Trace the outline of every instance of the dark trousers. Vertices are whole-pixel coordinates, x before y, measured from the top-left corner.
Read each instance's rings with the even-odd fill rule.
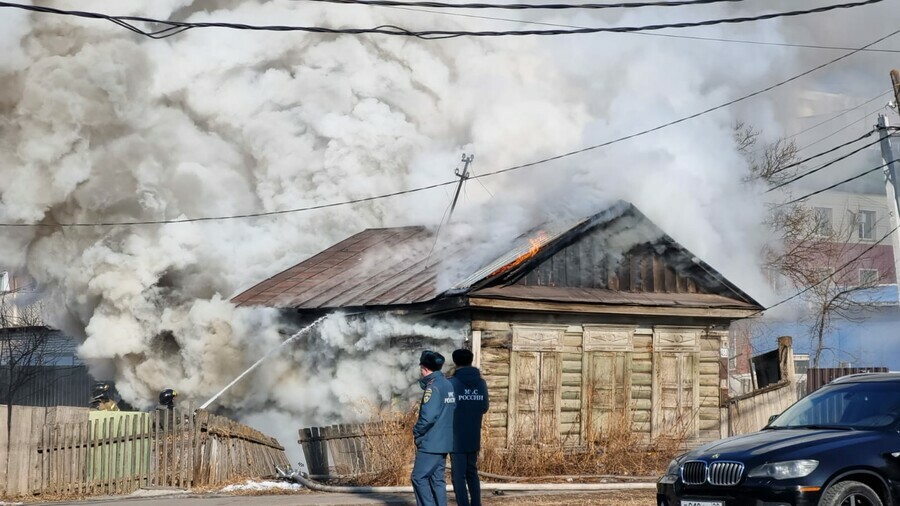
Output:
[[[478,452],[472,452],[468,453],[451,453],[451,474],[456,500],[458,506],[481,506],[480,485],[477,468],[477,462]]]
[[[417,451],[411,478],[417,505],[422,506],[447,506],[446,481],[445,477],[446,463],[446,454],[436,454]]]

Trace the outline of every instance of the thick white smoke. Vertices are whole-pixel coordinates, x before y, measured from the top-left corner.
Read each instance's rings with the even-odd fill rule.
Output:
[[[452,188],[325,210],[263,218],[166,225],[59,228],[54,223],[177,219],[279,210],[364,197],[447,180],[462,151],[476,152],[475,174],[567,151],[656,125],[759,88],[807,66],[809,55],[782,48],[721,44],[622,34],[550,38],[416,40],[378,36],[342,36],[198,30],[155,42],[100,21],[3,11],[0,21],[0,221],[46,223],[44,228],[4,229],[0,259],[35,276],[52,296],[52,322],[85,339],[80,352],[99,374],[113,377],[127,401],[147,406],[161,387],[174,386],[196,398],[210,395],[283,338],[275,311],[233,308],[228,297],[363,228],[438,222],[447,210]],[[772,138],[788,133],[794,114],[786,95],[774,94],[629,142],[467,185],[455,220],[485,240],[507,241],[524,228],[546,220],[592,214],[618,197],[634,202],[665,230],[752,293],[765,296],[755,257],[766,236],[759,226],[763,211],[756,195],[740,182],[748,169],[730,141],[734,120],[751,122]],[[381,340],[397,334],[397,321],[380,328],[335,319],[316,337],[328,346],[296,347],[221,401],[247,415],[266,408],[292,421],[291,434],[303,423],[327,423],[349,415],[353,398],[382,401],[407,388],[409,356],[385,351]],[[491,28],[517,28],[517,24],[397,10],[286,1],[229,1],[208,12],[205,2],[171,0],[152,2],[78,2],[76,8],[198,21],[217,20],[270,24]],[[529,19],[578,25],[629,24],[735,14],[734,7],[708,6],[701,9],[631,10],[624,14],[527,14]],[[795,20],[706,28],[701,34],[778,41],[806,21]],[[380,373],[359,386],[344,380],[362,370]],[[459,335],[442,328],[434,338],[456,339]],[[882,18],[887,8],[873,7],[865,15]],[[850,91],[864,97],[872,90],[861,85]]]

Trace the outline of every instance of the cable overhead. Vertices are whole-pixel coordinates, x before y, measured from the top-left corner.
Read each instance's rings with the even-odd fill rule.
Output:
[[[821,69],[834,64],[858,53],[866,48],[881,42],[900,33],[898,29],[859,48],[788,78],[756,91],[720,104],[660,125],[577,150],[523,164],[469,177],[477,179],[514,171],[561,159],[629,140],[673,126],[752,98],[811,74]],[[0,223],[0,227],[79,227],[133,225],[152,225],[242,219],[294,213],[347,205],[376,200],[457,184],[456,179],[426,186],[353,200],[285,210],[226,216],[176,219],[170,220],[148,220],[124,222],[68,223]]]
[[[764,41],[697,36],[648,32],[628,32],[633,35],[660,37],[678,39],[739,44],[798,48],[807,49],[853,51],[857,48],[851,47],[821,45],[786,43]],[[439,15],[498,21],[520,24],[569,28],[585,28],[584,26],[556,23],[533,21],[519,19],[441,11],[413,8],[384,6],[392,9]],[[888,49],[866,48],[861,50],[867,52],[892,53],[900,54],[900,50]]]
[[[807,287],[800,291],[784,299],[750,315],[746,316],[740,319],[750,318],[761,314],[765,311],[775,308],[801,296],[807,292],[827,281],[846,269],[889,237],[900,228],[900,225],[889,231],[878,240],[870,245],[865,249],[816,283]]]
[[[893,92],[893,90],[889,89],[881,93],[852,108],[844,110],[829,118],[804,129],[788,137],[789,138],[795,138],[807,132],[841,117],[849,113],[859,109],[880,98]]]
[[[84,18],[107,20],[133,32],[155,39],[167,38],[193,28],[221,28],[239,30],[274,32],[299,32],[329,34],[346,34],[350,35],[373,34],[413,37],[428,40],[434,40],[463,37],[546,36],[606,33],[622,33],[660,30],[670,28],[688,28],[726,24],[733,24],[820,13],[840,9],[849,9],[882,2],[886,0],[863,0],[858,2],[835,4],[804,10],[784,11],[748,17],[722,18],[693,22],[666,23],[641,26],[609,27],[599,27],[568,29],[493,31],[429,30],[415,31],[392,25],[383,25],[372,28],[335,28],[312,26],[280,25],[258,25],[224,22],[190,22],[166,20],[137,16],[118,16],[94,12],[65,10],[43,6],[18,4],[7,2],[0,2],[0,8],[12,8],[35,12]],[[134,26],[136,22],[162,25],[166,27],[160,30],[149,32]]]
[[[719,3],[739,3],[747,0],[683,0],[660,2],[598,3],[570,4],[544,4],[522,3],[499,4],[493,3],[451,3],[431,1],[370,0],[305,0],[313,2],[375,6],[391,6],[461,9],[507,9],[511,10],[554,9],[610,9],[656,7],[671,7],[712,4]]]
[[[845,184],[861,178],[869,174],[887,167],[895,161],[891,161],[862,172],[856,175],[818,190],[815,191],[781,204],[774,206],[776,208],[788,206],[805,200],[811,197],[825,192]]]
[[[834,136],[867,120],[869,115],[873,114],[875,112],[868,112],[865,116],[846,125],[818,139],[803,146],[798,148],[798,151],[802,151],[807,149],[820,143]]]
[[[831,160],[822,165],[787,180],[769,188],[766,193],[770,192],[788,185],[831,166],[852,156],[859,153],[869,147],[881,142],[881,138],[864,145],[856,149],[837,158]],[[859,141],[875,132],[881,129],[875,128],[864,136],[822,153],[813,156],[806,160],[809,160],[837,150]],[[802,161],[784,167],[789,168],[804,162]],[[888,130],[895,130],[895,128],[888,128]]]

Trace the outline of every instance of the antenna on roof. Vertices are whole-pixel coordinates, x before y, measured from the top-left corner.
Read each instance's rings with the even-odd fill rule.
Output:
[[[449,216],[447,221],[449,222],[452,218],[460,193],[464,183],[469,177],[469,166],[474,159],[474,155],[467,155],[464,152],[461,159],[465,164],[461,173],[458,168],[455,172],[455,175],[460,178],[460,180],[456,190],[454,198],[451,205]]]

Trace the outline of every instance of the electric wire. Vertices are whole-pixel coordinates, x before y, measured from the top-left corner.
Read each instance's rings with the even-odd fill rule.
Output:
[[[890,230],[886,234],[863,250],[858,254],[837,268],[821,280],[811,285],[806,287],[798,292],[767,307],[754,313],[740,319],[750,318],[756,316],[774,308],[782,305],[801,296],[807,292],[831,279],[836,275],[849,267],[868,253],[900,229],[900,225]]]
[[[798,151],[802,151],[807,149],[827,140],[844,131],[848,129],[852,128],[861,123],[867,120],[870,115],[877,111],[877,108],[876,111],[868,112],[863,117],[856,120],[822,137],[799,148],[798,147]]]
[[[881,142],[879,138],[839,157],[831,160],[820,166],[805,172],[797,175],[767,189],[766,193],[779,189],[835,164],[865,150],[865,149]],[[798,166],[806,162],[841,149],[857,142],[870,136],[880,129],[876,128],[871,131],[858,138],[807,158],[784,166],[782,170]],[[893,130],[893,128],[888,129]]]
[[[857,48],[852,47],[773,42],[742,39],[735,39],[674,34],[647,32],[627,32],[632,35],[648,36],[700,41],[752,45],[799,48],[806,49],[852,51]],[[384,6],[387,8],[439,15],[507,22],[511,23],[569,28],[587,28],[583,26],[499,17],[422,9],[403,7],[394,7]],[[870,52],[889,53],[900,54],[900,49],[889,49],[865,48],[861,51]]]
[[[808,127],[787,137],[792,139],[821,126],[837,119],[849,113],[859,109],[880,98],[893,92],[893,90],[889,89],[881,93],[852,108],[840,112],[832,116],[825,120]],[[806,149],[805,148],[798,148],[800,149]]]
[[[814,159],[818,158],[851,145],[864,139],[871,136],[876,130],[872,130],[863,134],[859,137],[851,140],[827,150],[781,167],[783,169],[794,168]]]
[[[616,33],[650,31],[671,28],[690,28],[723,24],[733,24],[820,13],[841,9],[849,9],[879,3],[886,0],[864,0],[856,2],[835,4],[805,10],[783,11],[753,16],[714,19],[701,21],[668,23],[639,26],[607,27],[599,27],[567,29],[494,31],[430,30],[413,31],[394,25],[382,25],[372,28],[334,28],[314,26],[280,25],[259,25],[225,22],[191,22],[164,20],[139,16],[118,16],[94,12],[65,10],[44,6],[18,4],[7,2],[0,2],[0,7],[18,9],[42,13],[110,21],[133,32],[155,39],[167,38],[193,28],[220,28],[240,30],[275,32],[300,32],[326,34],[346,34],[351,35],[376,34],[412,37],[428,40],[436,40],[460,37],[549,36],[603,33]],[[158,24],[168,27],[161,30],[150,32],[144,31],[132,24],[136,22]]]
[[[866,48],[879,43],[900,33],[898,29],[861,47],[795,75],[756,91],[697,112],[656,126],[580,149],[534,161],[469,177],[478,179],[527,168],[573,156],[619,143],[671,127],[757,96],[811,74],[817,71],[850,57]],[[225,216],[216,216],[189,218],[154,220],[140,220],[117,222],[92,222],[22,223],[0,223],[0,227],[81,227],[154,225],[243,219],[296,213],[360,203],[403,195],[456,184],[457,179],[385,194],[350,200],[290,209]]]
[[[864,171],[856,175],[818,190],[809,193],[802,196],[780,204],[774,207],[776,208],[788,206],[805,200],[811,197],[833,189],[845,184],[861,178],[869,174],[887,167],[896,162],[896,160],[891,160],[891,161]]]
[[[432,1],[369,0],[305,0],[311,2],[376,6],[391,6],[420,7],[444,9],[478,9],[541,10],[551,9],[555,10],[568,9],[610,9],[656,7],[673,7],[697,5],[705,5],[719,3],[739,3],[747,0],[679,0],[667,2],[592,3],[576,4],[544,4],[522,3],[501,4],[493,3],[462,3],[458,4]]]

